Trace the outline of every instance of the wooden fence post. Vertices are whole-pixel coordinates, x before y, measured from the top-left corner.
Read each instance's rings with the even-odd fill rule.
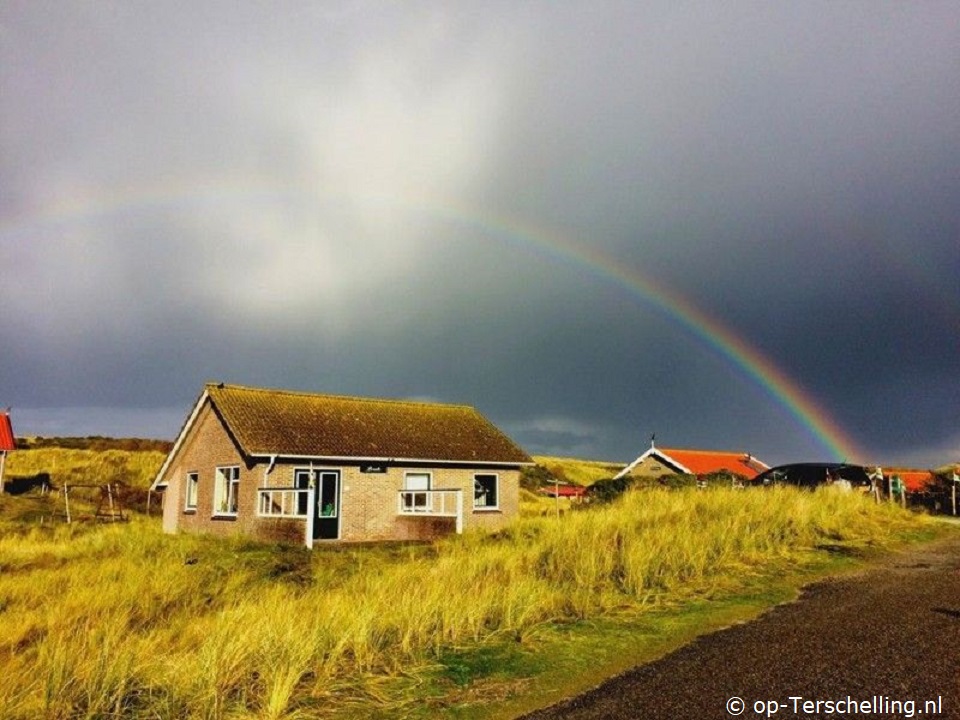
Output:
[[[957,489],[960,484],[960,474],[959,476],[955,470],[952,474],[952,505],[953,515],[957,517]]]

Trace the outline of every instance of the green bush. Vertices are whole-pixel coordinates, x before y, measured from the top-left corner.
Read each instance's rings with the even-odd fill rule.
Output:
[[[592,502],[601,503],[608,503],[619,497],[630,488],[637,484],[640,478],[626,476],[619,478],[610,478],[602,479],[594,483],[587,491],[588,497]]]
[[[520,487],[533,492],[537,492],[540,488],[552,485],[563,479],[557,477],[546,468],[538,464],[531,466],[526,466],[521,468],[520,483]]]

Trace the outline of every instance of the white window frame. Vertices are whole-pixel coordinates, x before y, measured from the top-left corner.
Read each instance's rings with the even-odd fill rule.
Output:
[[[499,473],[489,472],[478,472],[473,475],[474,481],[473,510],[478,512],[491,511],[498,511],[500,508],[499,502],[500,498],[500,480]],[[476,487],[479,477],[490,477],[494,478],[494,490],[496,502],[494,505],[477,505]]]
[[[313,468],[294,468],[292,475],[293,480],[292,487],[303,489],[314,487],[316,493],[314,474],[315,472]],[[308,517],[311,513],[310,503],[299,495],[297,497],[297,507],[298,517]],[[303,505],[303,514],[300,513],[301,500]],[[301,478],[305,478],[305,483],[301,484]]]
[[[408,490],[418,492],[427,492],[425,505],[420,509],[425,512],[432,510],[432,495],[428,492],[433,489],[433,473],[429,471],[406,471],[404,475],[403,490]],[[409,487],[409,480],[411,476],[426,477],[427,483],[425,488],[414,487],[414,488]],[[404,497],[403,508],[412,510],[418,507],[411,503],[409,497]]]
[[[197,509],[198,499],[199,473],[195,471],[186,472],[184,510],[190,512],[195,512]]]
[[[215,471],[213,517],[236,517],[239,509],[239,493],[240,471],[239,466],[218,466]],[[226,503],[226,507],[234,509],[221,510],[220,506]]]

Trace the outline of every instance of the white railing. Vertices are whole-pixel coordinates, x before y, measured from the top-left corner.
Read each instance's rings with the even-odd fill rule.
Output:
[[[433,490],[400,490],[398,497],[398,514],[406,516],[437,517],[456,517],[456,530],[459,535],[463,529],[463,491],[459,489],[435,489]]]
[[[315,496],[315,491],[314,487],[306,488],[258,488],[257,507],[258,516],[262,517],[306,519],[304,541],[308,548],[313,548],[313,537],[314,515],[309,509],[313,507]]]
[[[258,515],[262,517],[306,518],[309,507],[309,488],[258,488]]]

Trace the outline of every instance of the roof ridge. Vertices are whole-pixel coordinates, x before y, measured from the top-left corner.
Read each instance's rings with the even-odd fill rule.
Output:
[[[474,406],[461,403],[432,402],[393,398],[379,398],[360,396],[323,393],[285,389],[258,387],[219,382],[209,382],[205,384],[208,389],[232,389],[266,393],[274,395],[286,395],[298,397],[334,399],[370,403],[383,403],[429,407],[461,408],[478,412]]]
[[[710,450],[698,449],[676,448],[662,448],[658,446],[656,449],[658,450],[678,452],[701,453],[706,454],[712,454],[735,455],[744,456],[750,454],[744,451],[726,450]]]

